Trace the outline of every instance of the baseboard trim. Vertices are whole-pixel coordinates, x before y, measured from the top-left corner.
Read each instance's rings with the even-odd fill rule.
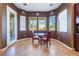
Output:
[[[1,51],[3,51],[7,49],[8,47],[7,45],[5,48],[1,49],[0,50]]]
[[[16,42],[12,44],[9,46],[7,46],[4,48],[0,49],[0,51],[3,51],[10,47],[11,45],[15,44],[17,41]]]
[[[29,39],[33,39],[31,38],[22,38],[24,39],[19,39],[16,41],[28,40]]]
[[[62,42],[56,39],[52,39],[55,40],[61,44],[66,47],[70,50],[75,50],[75,49],[68,46]],[[20,39],[15,42],[16,43],[18,41],[26,40],[27,39],[32,39],[30,38],[23,38],[25,39]],[[4,47],[6,48],[0,49],[0,51],[2,51],[6,50],[9,46]],[[10,46],[11,46],[11,45],[10,44]]]
[[[58,42],[69,49],[70,50],[76,50],[73,48],[68,46],[62,42],[56,39],[57,43]]]
[[[10,44],[10,46],[6,46],[5,48],[0,49],[0,51],[3,51],[7,49],[7,48],[11,46]],[[26,40],[27,39],[32,39],[30,38],[23,38],[25,39],[20,39],[15,42],[16,43],[18,41]]]

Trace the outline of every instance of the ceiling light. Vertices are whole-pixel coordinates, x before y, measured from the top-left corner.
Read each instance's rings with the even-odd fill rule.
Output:
[[[36,13],[37,16],[39,16],[39,13]]]
[[[50,5],[51,6],[53,6],[52,2]]]
[[[24,10],[23,12],[22,10],[22,14],[25,14]]]
[[[25,6],[27,6],[27,4],[25,3],[22,4]]]
[[[52,11],[51,10],[50,15],[53,15],[55,13]]]

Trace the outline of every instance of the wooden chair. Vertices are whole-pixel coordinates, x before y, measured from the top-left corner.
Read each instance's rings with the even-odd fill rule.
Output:
[[[47,32],[47,35],[46,33],[43,37],[42,35],[41,41],[41,45],[43,40],[44,44],[46,44],[48,48],[48,46],[49,42],[51,46],[50,34],[50,32]]]
[[[39,36],[34,32],[32,32],[32,45],[34,42],[34,40],[38,40],[38,44],[39,42]]]

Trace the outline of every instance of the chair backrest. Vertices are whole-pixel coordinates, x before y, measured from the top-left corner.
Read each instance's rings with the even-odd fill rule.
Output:
[[[35,31],[32,31],[32,38],[35,38],[37,36]]]
[[[34,31],[32,31],[32,38],[34,38]]]

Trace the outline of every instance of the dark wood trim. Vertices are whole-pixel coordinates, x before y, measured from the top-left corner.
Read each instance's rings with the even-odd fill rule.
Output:
[[[79,16],[79,3],[75,4],[74,5],[74,47],[76,51],[79,51],[79,33],[76,32],[76,16]]]
[[[1,3],[0,6],[0,28],[2,28],[2,10],[3,12],[2,8],[3,10],[3,5]],[[2,29],[0,29],[0,50],[2,47]]]
[[[76,51],[76,42],[77,44],[76,39],[76,35],[75,31],[76,25],[76,3],[74,6],[74,47]]]

